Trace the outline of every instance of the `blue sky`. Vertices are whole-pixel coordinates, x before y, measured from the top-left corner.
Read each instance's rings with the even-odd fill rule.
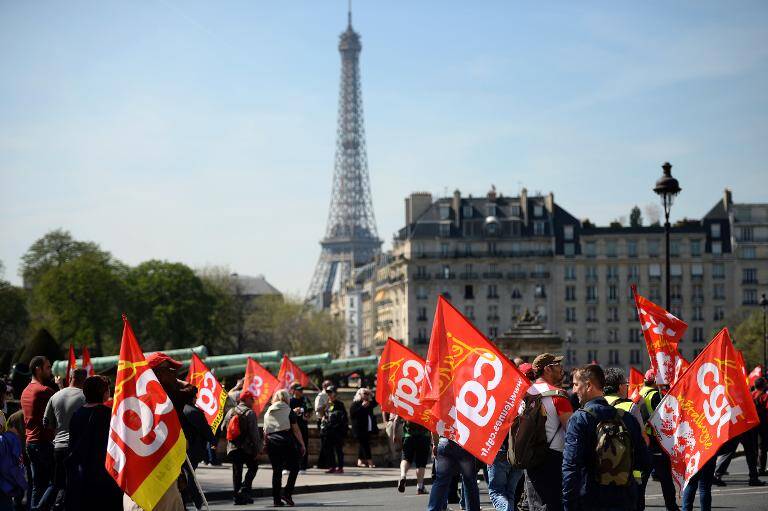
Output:
[[[0,1],[0,233],[0,255],[7,278],[17,283],[18,260],[32,242],[53,228],[69,229],[77,239],[93,240],[130,265],[155,257],[197,266],[222,265],[244,274],[262,274],[284,292],[305,293],[325,229],[333,166],[339,74],[338,35],[346,25],[346,1],[161,1]],[[547,2],[355,1],[353,25],[362,36],[361,64],[371,182],[379,234],[388,244],[403,222],[403,198],[412,191],[485,193],[493,183],[503,194],[514,195],[521,189],[554,193],[556,201],[576,216],[604,223],[657,200],[650,190],[668,159],[683,188],[672,217],[702,217],[729,186],[738,202],[768,202],[768,2]]]

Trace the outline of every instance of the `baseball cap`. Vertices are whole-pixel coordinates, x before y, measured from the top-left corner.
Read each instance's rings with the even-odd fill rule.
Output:
[[[327,387],[326,388],[326,393],[336,393],[337,391],[335,386],[331,385]]]
[[[167,362],[170,367],[174,369],[179,369],[182,365],[182,363],[174,359],[162,352],[154,352],[146,357],[146,361],[148,362],[148,366],[152,369],[156,368],[162,364]]]
[[[544,368],[549,365],[559,363],[563,360],[564,356],[557,356],[550,353],[544,353],[537,356],[534,360],[532,364],[533,369],[537,372],[543,371]]]
[[[239,397],[239,401],[243,401],[248,398],[255,398],[254,394],[249,390],[244,390],[240,393]]]
[[[291,390],[294,390],[303,391],[304,389],[302,385],[298,383],[295,383],[290,386]]]
[[[651,380],[655,380],[655,370],[652,368],[651,368],[647,370],[644,376],[644,379],[647,381]]]
[[[525,362],[519,365],[518,369],[524,374],[530,371],[533,367],[531,363]]]

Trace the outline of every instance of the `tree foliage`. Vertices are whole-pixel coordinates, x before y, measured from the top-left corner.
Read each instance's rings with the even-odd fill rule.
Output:
[[[28,365],[30,361],[34,356],[41,355],[45,356],[51,361],[62,359],[62,351],[58,343],[53,337],[47,329],[42,328],[37,330],[36,334],[23,345],[19,349],[16,359],[17,362],[22,362]]]
[[[215,335],[214,326],[215,295],[204,285],[202,280],[185,264],[154,260],[150,260],[128,271],[126,277],[126,285],[129,297],[130,319],[143,349],[171,349],[191,346],[195,343],[206,342]]]
[[[629,218],[629,223],[630,227],[641,227],[643,224],[643,220],[642,213],[639,207],[636,204],[631,210]]]
[[[731,333],[736,347],[743,352],[748,372],[757,365],[763,363],[763,353],[764,347],[763,342],[763,311],[760,309],[750,309],[742,308],[735,317],[742,317],[741,321],[737,323]]]
[[[106,262],[111,261],[111,255],[107,252],[102,251],[96,243],[75,240],[69,232],[61,229],[57,229],[46,234],[34,242],[22,257],[22,262],[20,273],[24,280],[25,286],[32,288],[48,269],[60,266],[84,254],[91,254],[101,258]]]
[[[0,352],[9,352],[13,350],[22,343],[29,323],[29,317],[26,306],[26,294],[23,289],[13,286],[8,281],[0,280]],[[4,371],[1,367],[0,371]]]

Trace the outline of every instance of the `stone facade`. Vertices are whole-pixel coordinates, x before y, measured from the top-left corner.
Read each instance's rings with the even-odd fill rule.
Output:
[[[631,285],[636,284],[639,293],[664,306],[664,230],[659,225],[630,227],[617,225],[600,227],[581,221],[555,203],[553,195],[529,195],[525,189],[516,197],[506,197],[492,189],[484,198],[462,197],[460,192],[434,200],[428,193],[415,193],[406,198],[405,225],[395,236],[392,251],[357,273],[334,298],[335,314],[345,313],[341,304],[352,295],[359,295],[361,314],[355,350],[361,355],[379,352],[388,337],[393,337],[423,355],[427,348],[438,294],[443,294],[493,340],[512,329],[525,310],[532,312],[542,326],[561,338],[569,366],[595,361],[610,366],[643,368],[649,364],[631,296]],[[681,346],[684,357],[694,357],[737,307],[755,307],[768,282],[768,204],[735,204],[729,191],[699,220],[685,220],[673,225],[671,239],[671,311],[690,324]]]

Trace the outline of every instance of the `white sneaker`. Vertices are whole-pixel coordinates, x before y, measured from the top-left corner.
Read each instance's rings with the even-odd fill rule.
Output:
[[[289,475],[289,470],[285,469],[282,471],[282,475],[285,476]]]

